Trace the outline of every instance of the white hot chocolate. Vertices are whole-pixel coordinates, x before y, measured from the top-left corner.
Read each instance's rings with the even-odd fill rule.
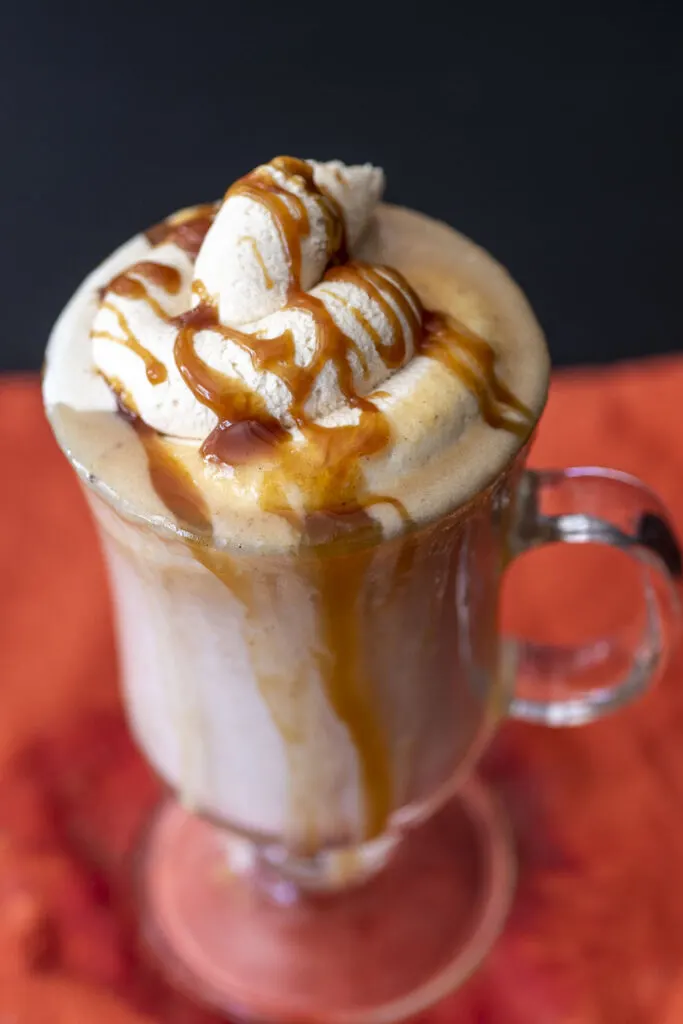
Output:
[[[500,700],[496,645],[491,641],[497,571],[480,587],[467,589],[467,564],[496,545],[517,462],[545,401],[549,363],[542,334],[519,288],[490,256],[452,229],[415,212],[380,203],[384,175],[376,168],[278,158],[231,185],[222,203],[187,209],[123,245],[84,281],[54,327],[48,349],[43,395],[55,435],[81,477],[102,530],[119,631],[124,689],[137,738],[154,766],[190,805],[252,835],[270,836],[307,851],[376,837],[397,814],[418,809],[446,786],[475,749]]]

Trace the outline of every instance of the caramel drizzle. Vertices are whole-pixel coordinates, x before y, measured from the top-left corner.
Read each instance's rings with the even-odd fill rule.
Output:
[[[245,419],[256,419],[263,422],[269,418],[265,404],[261,396],[238,379],[222,374],[212,368],[197,354],[194,343],[196,334],[204,330],[219,331],[223,337],[231,337],[232,329],[222,327],[218,321],[217,312],[213,306],[202,303],[175,319],[178,329],[174,349],[175,361],[181,375],[197,401],[209,408],[221,422],[235,422]]]
[[[151,261],[144,260],[137,263],[129,269],[128,274],[135,274],[152,283],[170,295],[175,295],[179,293],[182,282],[181,274],[175,267]]]
[[[274,282],[268,271],[264,260],[256,239],[251,236],[241,236],[238,240],[238,244],[247,243],[251,248],[255,259],[259,265],[263,275],[264,280],[264,284],[267,290],[271,290],[274,286]]]
[[[275,443],[287,435],[278,420],[271,416],[261,396],[238,378],[225,375],[209,366],[198,354],[195,347],[195,335],[205,329],[218,332],[228,340],[235,340],[234,336],[242,333],[220,324],[215,306],[202,303],[174,320],[179,327],[174,347],[174,356],[179,372],[196,399],[214,412],[219,422],[202,444],[201,453],[208,461],[235,464],[240,464],[256,456],[267,456]]]
[[[173,244],[184,251],[192,260],[196,259],[204,239],[214,219],[218,209],[218,203],[212,203],[194,207],[184,213],[172,217],[152,227],[145,232],[145,236],[152,246],[157,246],[163,244]]]
[[[273,167],[288,177],[297,176],[303,180],[308,194],[313,198],[324,219],[326,227],[327,249],[328,262],[345,262],[348,258],[346,242],[345,220],[341,206],[329,191],[315,182],[313,167],[305,161],[281,155],[270,162]]]
[[[323,643],[317,658],[328,699],[337,718],[345,725],[358,756],[364,802],[364,838],[370,839],[381,835],[385,829],[393,803],[393,783],[390,758],[382,725],[375,704],[374,682],[368,668],[363,642],[364,634],[360,626],[363,620],[363,610],[360,599],[364,591],[375,546],[381,539],[381,529],[376,521],[364,514],[354,526],[365,536],[366,546],[345,556],[315,559],[312,570],[312,577],[319,601],[320,630]]]
[[[180,522],[188,525],[190,529],[202,535],[211,536],[213,531],[210,512],[201,491],[194,481],[191,473],[173,453],[160,435],[137,418],[134,424],[135,430],[142,442],[146,453],[152,485],[155,491],[162,499],[165,505]]]
[[[289,293],[301,289],[302,255],[302,242],[310,234],[310,220],[306,206],[302,198],[276,182],[268,168],[278,170],[289,179],[295,178],[302,184],[307,195],[314,199],[325,221],[326,229],[328,260],[335,257],[341,260],[345,255],[345,234],[343,217],[339,206],[330,194],[324,192],[315,184],[312,166],[304,161],[289,157],[276,157],[268,166],[258,168],[236,182],[228,189],[225,198],[242,195],[263,206],[269,213],[277,229],[289,269]]]
[[[91,331],[91,339],[99,338],[115,342],[127,348],[135,354],[143,361],[147,378],[152,385],[160,384],[167,379],[167,367],[147,349],[141,345],[129,327],[127,320],[118,308],[111,303],[104,301],[101,306],[114,315],[124,336],[120,337],[108,331]]]
[[[168,294],[177,295],[181,285],[181,276],[176,268],[151,261],[140,261],[117,276],[101,291],[105,299],[101,306],[113,314],[123,335],[120,337],[108,331],[91,331],[91,337],[113,341],[126,347],[137,355],[144,363],[147,377],[152,385],[160,384],[167,379],[167,370],[164,364],[142,345],[132,331],[124,314],[111,302],[106,300],[106,295],[112,293],[124,298],[146,302],[155,313],[164,321],[168,320],[167,314],[161,305],[149,292],[143,281],[148,281]]]
[[[145,279],[171,296],[178,294],[181,284],[181,276],[179,271],[173,267],[150,261],[140,261],[113,279],[105,289],[105,293],[114,293],[124,298],[146,302],[159,318],[167,321],[167,314],[161,305],[148,291],[144,283]]]
[[[377,332],[358,309],[354,309],[354,316],[368,332],[387,369],[394,370],[404,364],[407,353],[407,341],[404,325],[396,311],[398,307],[413,337],[419,338],[421,329],[419,311],[421,307],[418,299],[406,280],[398,272],[386,267],[377,268],[361,262],[353,262],[327,270],[324,281],[345,281],[363,290],[370,300],[380,308],[390,326],[392,340],[387,347]]]
[[[327,362],[333,362],[339,387],[346,401],[351,405],[362,405],[364,401],[357,396],[352,366],[348,353],[355,352],[361,366],[366,365],[362,352],[353,340],[340,330],[324,303],[316,296],[303,292],[291,294],[286,308],[302,310],[310,315],[314,324],[315,334],[315,347],[313,357],[304,368],[295,362],[295,347],[292,332],[288,330],[278,337],[271,339],[250,335],[243,335],[235,341],[249,352],[258,370],[268,370],[278,376],[289,388],[291,395],[290,413],[296,425],[303,428],[309,420],[305,408],[321,371]]]
[[[305,367],[296,363],[294,337],[289,329],[273,337],[265,337],[221,325],[213,306],[204,305],[184,319],[194,321],[193,331],[208,327],[248,352],[255,367],[261,372],[270,371],[285,384],[291,396],[289,410],[293,422],[311,436],[316,432],[305,409],[323,367],[331,361],[335,368],[338,385],[348,405],[359,408],[364,413],[356,433],[362,438],[378,432],[377,427],[368,432],[367,423],[369,417],[375,424],[382,417],[373,403],[357,394],[350,354],[354,353],[363,371],[367,373],[367,364],[362,348],[338,326],[322,299],[309,293],[297,291],[290,293],[285,309],[300,309],[311,315],[315,330],[315,348],[313,356]],[[350,307],[360,323],[367,329],[387,367],[392,370],[405,361],[407,344],[404,326],[394,307],[399,308],[413,336],[419,335],[418,302],[407,283],[396,272],[378,271],[364,264],[350,264],[330,270],[324,279],[348,281],[362,288],[381,308],[391,325],[392,344],[383,346],[378,333],[358,309]],[[226,378],[212,371],[191,351],[192,341],[186,329],[176,344],[175,358],[181,373],[197,398],[212,409],[222,423],[244,420],[244,400],[241,388],[236,397],[233,389],[225,385]],[[272,417],[261,411],[254,417],[272,429]],[[383,426],[379,432],[385,444],[388,440]],[[387,292],[394,305],[384,296]],[[350,305],[341,297],[342,304]],[[338,300],[336,293],[328,292]],[[406,291],[413,301],[406,298]]]
[[[489,426],[496,429],[504,429],[523,439],[528,438],[534,423],[533,413],[498,377],[495,369],[496,353],[490,344],[469,332],[452,317],[441,313],[425,312],[424,323],[425,333],[421,351],[425,355],[439,362],[461,380],[477,401],[482,417]]]
[[[318,294],[323,294],[330,297],[336,302],[345,308],[372,340],[374,346],[377,351],[381,353],[382,345],[382,340],[379,333],[362,312],[343,296],[334,291],[321,286],[318,289]],[[367,373],[367,360],[362,350],[358,349],[357,353],[362,362],[363,371]]]
[[[141,441],[147,458],[150,480],[155,491],[167,509],[180,521],[201,535],[212,534],[212,524],[209,510],[202,493],[195,483],[191,474],[160,435],[141,419],[131,395],[117,380],[110,378],[106,381],[115,397],[119,413],[130,423]]]
[[[294,338],[290,329],[272,338],[263,338],[220,324],[215,306],[202,303],[174,321],[180,326],[174,348],[174,357],[180,373],[197,400],[212,410],[220,423],[204,444],[204,453],[218,458],[216,430],[221,438],[220,448],[225,452],[230,429],[247,420],[263,426],[272,438],[284,433],[279,423],[269,412],[261,396],[238,379],[226,376],[211,368],[196,352],[195,337],[201,330],[210,329],[247,351],[257,369],[273,373],[286,385],[291,395],[290,414],[310,442],[317,445],[324,465],[332,463],[331,438],[337,438],[345,453],[344,461],[352,462],[353,437],[371,454],[379,450],[377,436],[381,435],[381,444],[385,446],[389,439],[384,419],[372,402],[357,395],[349,352],[354,351],[362,358],[356,344],[337,325],[322,301],[313,295],[298,293],[290,298],[289,308],[300,308],[311,314],[315,324],[316,346],[313,357],[306,367],[296,364]],[[306,415],[305,407],[321,371],[328,361],[334,362],[340,388],[349,404],[362,410],[359,424],[346,428],[325,428],[312,423]],[[296,475],[303,484],[302,472]],[[340,451],[334,461],[343,458]]]
[[[316,326],[316,352],[306,368],[294,362],[294,339],[290,330],[272,338],[261,338],[221,324],[214,306],[201,304],[175,320],[179,327],[174,352],[177,367],[196,399],[216,414],[220,424],[203,444],[203,453],[218,459],[219,448],[225,452],[230,431],[248,422],[261,428],[260,440],[278,444],[278,457],[262,495],[263,506],[283,514],[291,514],[286,485],[293,481],[300,487],[306,514],[328,511],[339,516],[385,502],[405,513],[397,499],[362,495],[362,476],[359,458],[380,453],[390,442],[390,429],[387,419],[371,400],[356,394],[349,351],[357,351],[355,343],[339,328],[323,303],[316,297],[301,292],[290,300],[289,306],[310,311]],[[291,395],[290,414],[303,433],[306,444],[291,444],[289,435],[269,412],[261,396],[239,380],[212,369],[198,354],[195,347],[195,334],[209,328],[248,351],[257,369],[272,372],[287,385]],[[321,369],[330,359],[336,367],[340,388],[350,405],[359,409],[358,423],[329,428],[309,420],[304,409]]]

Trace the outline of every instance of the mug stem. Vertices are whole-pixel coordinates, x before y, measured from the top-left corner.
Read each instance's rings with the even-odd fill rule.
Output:
[[[600,544],[618,548],[642,567],[642,592],[645,604],[645,623],[640,633],[605,637],[578,645],[538,644],[522,638],[506,638],[505,643],[512,647],[517,664],[517,688],[509,710],[512,717],[553,726],[584,725],[633,701],[656,680],[665,666],[680,623],[680,606],[674,582],[682,577],[681,551],[661,502],[640,480],[619,471],[590,467],[526,472],[520,487],[518,508],[511,548],[515,556],[551,543]]]

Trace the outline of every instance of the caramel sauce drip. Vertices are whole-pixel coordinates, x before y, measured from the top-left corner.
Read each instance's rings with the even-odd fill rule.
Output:
[[[217,459],[220,449],[225,457],[230,432],[240,436],[240,464],[247,458],[243,440],[249,432],[257,442],[258,454],[263,454],[264,441],[270,447],[278,440],[289,436],[269,412],[261,396],[239,380],[214,370],[197,355],[194,342],[196,334],[207,328],[248,351],[256,368],[276,375],[290,390],[290,416],[321,453],[320,463],[327,464],[332,454],[331,446],[349,452],[344,462],[355,463],[353,448],[356,441],[355,458],[368,447],[370,437],[377,438],[381,433],[381,442],[374,439],[369,446],[373,453],[386,444],[388,436],[384,418],[372,403],[356,394],[349,352],[358,350],[354,341],[341,331],[320,299],[305,293],[298,293],[290,298],[289,308],[300,308],[310,313],[315,323],[316,347],[312,360],[304,368],[296,363],[294,339],[291,330],[267,339],[220,324],[215,306],[203,303],[176,319],[179,328],[173,354],[181,375],[197,400],[211,409],[219,420],[218,426],[204,443],[203,452]],[[336,369],[339,386],[349,404],[362,410],[359,425],[342,428],[323,428],[309,421],[305,408],[322,368],[328,361],[332,361]],[[298,472],[298,482],[305,487],[305,473]]]
[[[339,546],[340,538],[346,537],[353,545],[325,558],[322,548],[316,547],[312,574],[320,601],[320,624],[324,645],[317,658],[330,702],[339,719],[346,725],[359,757],[365,807],[365,838],[370,839],[383,834],[393,805],[393,783],[390,756],[375,704],[377,694],[364,645],[373,640],[362,627],[366,614],[362,601],[378,545],[384,540],[380,524],[367,514],[366,508],[341,514],[332,535]],[[410,577],[418,547],[415,534],[409,530],[393,541],[399,546],[390,584],[399,591]],[[319,525],[326,531],[336,513],[328,512],[320,516]],[[317,515],[310,516],[309,529],[314,530]]]
[[[166,366],[144,347],[134,335],[124,314],[112,303],[106,300],[106,294],[112,293],[128,299],[143,301],[163,320],[167,320],[166,313],[160,304],[147,290],[143,280],[148,281],[169,294],[174,295],[178,294],[181,284],[181,276],[176,268],[151,261],[140,261],[117,276],[101,291],[102,306],[114,315],[124,336],[121,338],[107,331],[91,331],[91,338],[101,338],[116,342],[128,348],[141,358],[144,363],[148,380],[154,385],[164,382],[167,378]]]
[[[145,260],[135,264],[128,272],[136,274],[149,281],[170,295],[178,295],[182,281],[180,273],[175,267],[151,261]]]
[[[395,309],[398,307],[414,337],[419,337],[421,329],[419,312],[422,308],[416,295],[402,275],[390,268],[378,268],[359,262],[353,262],[328,270],[324,279],[328,281],[345,281],[363,290],[371,301],[379,306],[390,326],[392,340],[388,346],[382,343],[380,336],[359,310],[353,308],[353,315],[369,334],[387,369],[394,370],[404,363],[407,352],[407,341],[403,324]],[[410,300],[406,298],[406,293],[410,296]]]
[[[165,365],[150,352],[140,344],[132,332],[124,315],[111,303],[105,301],[102,306],[114,315],[123,334],[123,338],[108,331],[91,331],[91,338],[100,338],[115,342],[128,348],[142,360],[145,366],[146,375],[151,385],[157,385],[167,380],[167,371]]]
[[[219,422],[203,443],[201,452],[207,459],[233,465],[243,464],[255,457],[269,454],[270,449],[286,434],[278,420],[271,416],[261,396],[236,377],[229,377],[210,367],[196,352],[195,335],[205,329],[218,332],[227,340],[240,341],[246,334],[220,324],[215,307],[203,302],[174,320],[179,327],[174,347],[174,356],[179,372],[197,400],[214,412]]]
[[[304,181],[308,194],[314,198],[325,222],[326,228],[328,262],[345,262],[348,258],[344,215],[341,206],[328,190],[316,184],[313,169],[307,162],[292,157],[282,156],[271,161],[272,166],[287,176],[298,176]]]
[[[367,633],[362,627],[364,615],[360,597],[365,593],[370,564],[381,537],[381,526],[360,509],[350,520],[357,537],[364,537],[365,546],[346,554],[316,557],[310,576],[319,601],[319,623],[322,642],[317,658],[319,669],[331,707],[339,720],[345,725],[358,756],[364,804],[364,839],[378,837],[385,829],[393,804],[393,783],[390,758],[380,716],[375,705],[376,693],[363,643],[367,641]]]
[[[215,307],[202,303],[175,319],[178,330],[174,347],[175,361],[183,379],[198,402],[208,407],[217,417],[219,421],[231,423],[246,420],[265,422],[271,420],[262,397],[237,378],[227,376],[213,369],[198,356],[195,346],[195,336],[203,330],[217,331],[222,337],[230,338],[234,332],[220,325]]]
[[[274,286],[274,282],[267,269],[261,252],[258,246],[256,239],[251,236],[243,236],[238,239],[239,244],[245,243],[249,245],[256,260],[263,274],[264,283],[267,290],[271,290]]]
[[[351,405],[361,404],[362,400],[357,397],[349,353],[354,351],[362,367],[367,366],[361,351],[353,340],[340,330],[324,304],[318,297],[304,292],[291,293],[286,309],[301,309],[311,316],[315,330],[315,350],[312,358],[306,366],[300,366],[295,359],[295,347],[293,333],[288,330],[272,338],[230,330],[231,339],[248,352],[254,364],[259,370],[272,372],[287,386],[291,395],[289,412],[297,426],[303,427],[309,420],[305,408],[321,372],[327,362],[333,362],[336,371],[338,384],[347,402]]]
[[[308,235],[310,228],[307,209],[301,198],[291,193],[276,183],[264,169],[257,169],[233,184],[226,194],[226,199],[237,196],[243,196],[265,207],[273,220],[279,234],[283,250],[289,266],[290,288],[300,288],[302,257],[301,239]]]
[[[142,444],[146,455],[150,480],[156,493],[166,508],[183,524],[200,535],[212,534],[212,527],[210,513],[202,493],[196,484],[191,474],[160,435],[140,418],[132,397],[118,381],[110,379],[107,382],[116,400],[119,413],[131,424]]]
[[[534,425],[533,413],[498,377],[495,370],[496,354],[492,346],[483,339],[474,335],[447,314],[427,312],[424,318],[424,336],[421,353],[438,361],[459,378],[476,399],[483,419],[492,428],[506,430],[524,439],[528,438]]]
[[[140,277],[150,282],[170,295],[178,294],[181,283],[181,275],[176,268],[150,261],[141,261],[128,268],[124,273],[117,275],[104,289],[104,294],[111,293],[133,300],[145,301],[162,320],[167,319],[166,313],[161,305],[148,291]]]
[[[272,425],[266,425],[254,419],[234,422],[220,422],[206,438],[201,447],[201,454],[207,461],[232,466],[244,465],[257,460],[267,461],[275,459],[278,447],[288,436],[286,430],[275,420]]]
[[[174,244],[185,252],[191,259],[195,259],[218,210],[218,203],[212,203],[194,207],[183,213],[167,219],[147,230],[144,235],[153,247],[166,243]]]
[[[306,367],[296,363],[294,339],[291,330],[270,338],[225,327],[219,323],[213,309],[205,314],[214,324],[213,329],[248,352],[257,370],[272,372],[286,385],[291,395],[289,411],[295,424],[304,430],[308,424],[310,434],[315,432],[306,412],[306,407],[314,387],[325,365],[330,361],[334,365],[338,384],[347,404],[373,414],[374,434],[381,415],[372,403],[358,395],[350,355],[354,353],[363,371],[367,373],[367,363],[363,352],[352,338],[339,327],[320,297],[296,290],[290,294],[286,308],[303,310],[311,316],[315,326],[315,352]],[[378,333],[361,312],[336,295],[340,302],[350,308],[356,319],[368,332],[388,368],[393,369],[405,360],[407,343],[403,324],[394,306],[400,309],[413,336],[419,336],[418,299],[414,297],[412,302],[406,299],[403,289],[413,296],[410,286],[396,272],[386,271],[387,278],[373,268],[363,264],[350,264],[329,271],[325,279],[346,281],[361,287],[382,309],[391,325],[393,342],[388,346],[383,345]],[[352,428],[354,436],[361,441],[368,438],[367,423],[363,420],[360,429]],[[235,414],[224,416],[218,411],[215,396],[210,406],[219,418],[235,420]],[[187,380],[192,372],[185,363],[180,369]],[[380,432],[383,439],[386,432],[383,426]],[[185,359],[176,352],[176,359]]]
[[[330,297],[339,304],[343,306],[356,321],[366,332],[371,339],[376,350],[380,353],[383,346],[380,334],[360,310],[351,303],[348,299],[329,289],[320,286],[317,291]],[[364,372],[367,372],[367,361],[364,354],[360,349],[357,349],[358,355],[362,362]]]
[[[144,446],[148,462],[151,482],[155,491],[165,505],[181,523],[185,524],[198,534],[211,536],[212,532],[212,523],[210,513],[201,491],[194,481],[192,475],[174,454],[162,437],[146,425],[138,418],[133,425]]]
[[[310,222],[307,208],[301,196],[289,191],[277,183],[266,165],[256,169],[233,184],[226,193],[225,199],[241,195],[263,206],[269,213],[277,229],[289,268],[289,292],[301,289],[302,255],[302,241],[310,234]],[[295,158],[282,156],[274,159],[269,166],[280,172],[290,179],[297,178],[307,194],[314,199],[325,221],[328,259],[343,259],[346,251],[344,221],[340,208],[332,196],[322,191],[315,183],[312,167],[306,162]]]

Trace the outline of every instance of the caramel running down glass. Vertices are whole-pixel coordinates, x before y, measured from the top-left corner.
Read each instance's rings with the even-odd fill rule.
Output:
[[[471,502],[428,526],[387,541],[352,530],[348,537],[289,555],[229,555],[206,548],[206,538],[178,539],[131,520],[123,508],[88,489],[111,572],[128,712],[141,748],[172,792],[150,824],[139,854],[139,891],[147,940],[178,985],[228,1014],[266,1021],[372,1022],[400,1020],[416,1013],[457,987],[483,958],[504,924],[516,873],[506,826],[494,801],[471,773],[478,757],[504,715],[554,726],[583,725],[625,704],[646,689],[665,665],[678,613],[671,580],[681,574],[680,554],[659,501],[641,482],[605,468],[526,472],[523,449],[505,472]],[[611,544],[641,565],[645,613],[641,626],[582,648],[541,646],[498,633],[499,590],[505,568],[515,556],[546,543]],[[289,754],[287,765],[270,750],[267,722],[251,700],[236,638],[245,638],[254,658],[260,691]],[[325,658],[329,706],[304,678],[277,679],[277,662],[288,664],[298,647],[303,665]],[[197,615],[210,616],[215,626],[211,645],[192,641]],[[323,602],[323,638],[311,631],[308,616],[312,591]],[[628,668],[613,678],[615,664]]]

